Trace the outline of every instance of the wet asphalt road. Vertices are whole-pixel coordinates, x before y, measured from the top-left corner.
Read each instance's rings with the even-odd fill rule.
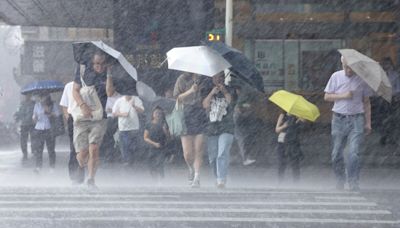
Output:
[[[215,181],[205,164],[201,174],[202,187],[198,189],[188,188],[186,181],[186,167],[175,164],[167,164],[165,181],[158,183],[151,179],[145,166],[139,166],[128,170],[116,165],[109,167],[103,166],[99,169],[97,182],[99,191],[90,191],[84,186],[71,186],[66,167],[67,153],[58,153],[56,170],[52,171],[48,169],[45,156],[44,167],[39,175],[33,173],[32,157],[28,164],[21,165],[19,152],[5,151],[0,155],[0,228],[17,227],[59,228],[70,227],[109,227],[272,227],[352,227],[400,227],[400,197],[399,174],[398,169],[363,169],[362,173],[361,192],[338,191],[334,189],[334,180],[330,167],[302,167],[302,178],[299,183],[292,183],[289,176],[283,183],[279,183],[276,178],[275,167],[254,167],[232,166],[227,189],[221,190],[215,189]]]
[[[229,189],[221,190],[211,189],[167,188],[104,188],[97,191],[90,191],[84,186],[71,188],[0,188],[0,221],[1,227],[112,227],[400,227],[399,212],[400,191],[386,191],[385,193],[372,191],[358,193],[350,192],[277,189]]]

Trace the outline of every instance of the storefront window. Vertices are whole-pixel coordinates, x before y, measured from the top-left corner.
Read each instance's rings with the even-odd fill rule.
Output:
[[[254,42],[253,57],[254,61],[264,80],[264,85],[267,92],[271,92],[280,89],[284,89],[292,91],[298,91],[296,90],[315,92],[322,92],[331,74],[340,68],[340,54],[336,51],[344,46],[342,40],[257,40]]]

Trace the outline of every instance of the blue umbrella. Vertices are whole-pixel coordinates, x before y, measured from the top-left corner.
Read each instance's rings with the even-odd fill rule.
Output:
[[[262,77],[260,73],[253,63],[242,53],[238,50],[228,46],[221,42],[204,42],[204,44],[212,48],[218,53],[228,62],[233,66],[230,69],[234,74],[239,76],[243,80],[249,84],[253,87],[262,92],[264,92],[264,88],[263,81]]]
[[[47,93],[58,92],[63,90],[64,89],[64,85],[62,82],[54,80],[40,80],[42,81],[37,81],[29,84],[23,87],[21,91],[21,93],[25,95],[30,94]]]

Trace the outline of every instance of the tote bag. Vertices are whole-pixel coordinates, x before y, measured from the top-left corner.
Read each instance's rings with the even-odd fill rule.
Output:
[[[73,116],[74,121],[94,121],[103,119],[103,108],[100,100],[97,93],[94,85],[90,86],[87,86],[82,77],[84,70],[84,66],[81,66],[81,78],[82,86],[80,90],[80,94],[84,103],[89,106],[89,107],[92,111],[92,118],[85,118],[78,104],[75,102],[74,106],[71,111],[71,115]]]
[[[166,119],[169,129],[171,135],[177,137],[175,136],[179,136],[183,135],[186,130],[185,122],[184,117],[183,105],[179,104],[177,100],[175,107],[171,114],[167,115],[166,118]]]

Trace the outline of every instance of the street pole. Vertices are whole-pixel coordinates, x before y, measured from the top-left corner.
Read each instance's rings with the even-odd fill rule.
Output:
[[[226,0],[226,8],[225,27],[225,41],[226,45],[231,46],[232,46],[232,39],[233,17],[233,0]]]

